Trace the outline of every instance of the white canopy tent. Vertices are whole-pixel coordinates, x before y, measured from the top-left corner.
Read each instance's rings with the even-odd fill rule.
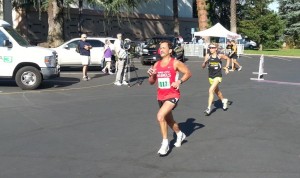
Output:
[[[241,35],[237,34],[233,32],[229,31],[225,28],[219,23],[216,24],[210,28],[202,31],[196,32],[194,32],[194,36],[199,36],[204,37],[208,36],[213,37],[223,37],[229,39],[241,39]]]

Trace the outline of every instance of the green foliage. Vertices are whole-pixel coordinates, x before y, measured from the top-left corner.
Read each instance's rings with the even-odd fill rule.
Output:
[[[270,11],[268,8],[268,4],[273,1],[269,0],[255,0],[251,1],[246,1],[242,9],[238,23],[238,33],[242,34],[242,36],[246,36],[250,39],[257,42],[265,47],[273,48],[276,47],[280,47],[283,42],[278,39],[283,33],[284,27],[285,25],[283,20],[281,20],[280,16],[274,12]]]
[[[295,48],[300,48],[300,41],[299,37],[300,33],[300,0],[283,0],[279,2],[279,13],[282,18],[286,21],[286,28],[284,32],[284,37],[286,42],[288,46],[292,48],[297,47]]]
[[[209,16],[209,20],[211,23],[213,25],[219,22],[220,23],[225,27],[225,28],[230,29],[230,0],[209,0],[211,1],[207,1],[208,12]]]
[[[266,49],[261,51],[255,50],[246,50],[245,49],[244,54],[253,54],[262,55],[262,54],[266,55],[283,56],[295,56],[299,57],[300,55],[300,49]]]

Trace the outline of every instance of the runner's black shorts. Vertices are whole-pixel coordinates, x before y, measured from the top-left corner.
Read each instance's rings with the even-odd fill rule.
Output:
[[[179,100],[179,98],[170,98],[166,100],[158,100],[159,107],[161,108],[165,101],[169,101],[174,104],[175,104],[172,110],[174,110],[177,106],[177,104]]]

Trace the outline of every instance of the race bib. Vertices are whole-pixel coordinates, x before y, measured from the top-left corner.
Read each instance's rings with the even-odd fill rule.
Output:
[[[163,89],[167,89],[171,88],[170,82],[170,78],[158,78],[158,88]]]

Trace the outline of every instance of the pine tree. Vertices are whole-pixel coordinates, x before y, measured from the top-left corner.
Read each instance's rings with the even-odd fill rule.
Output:
[[[299,39],[300,31],[300,0],[283,0],[279,2],[279,13],[282,18],[286,21],[286,28],[284,33],[285,35],[285,42],[286,40],[288,46],[300,48],[300,37]]]

